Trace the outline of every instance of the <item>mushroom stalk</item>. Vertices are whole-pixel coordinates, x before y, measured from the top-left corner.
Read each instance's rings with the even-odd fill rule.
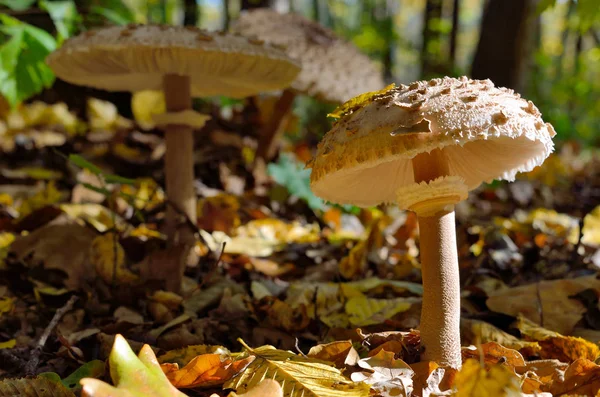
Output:
[[[460,369],[461,363],[460,322],[460,288],[458,259],[455,226],[455,218],[453,206],[449,208],[442,205],[440,211],[431,216],[418,216],[420,232],[420,249],[423,287],[424,291],[423,296],[420,326],[421,341],[424,349],[421,359],[435,361],[442,365]],[[423,153],[416,156],[412,161],[415,183],[428,182],[442,176],[449,175],[448,163],[443,151],[436,149],[429,153]]]
[[[261,158],[267,162],[275,156],[277,145],[283,132],[283,122],[290,113],[296,95],[291,89],[285,89],[282,94],[278,99],[273,110],[273,114],[262,130],[259,139],[256,156],[257,158]]]
[[[181,211],[192,222],[196,223],[196,197],[194,189],[193,128],[189,126],[169,124],[165,128],[166,149],[165,160],[166,190],[172,206],[167,206],[166,227],[169,244],[186,245],[192,248],[195,242],[194,231],[186,224],[180,231],[177,220]],[[168,74],[163,77],[163,86],[167,112],[176,112],[191,109],[190,77]],[[180,281],[185,268],[185,261],[182,261],[184,267],[176,271]]]

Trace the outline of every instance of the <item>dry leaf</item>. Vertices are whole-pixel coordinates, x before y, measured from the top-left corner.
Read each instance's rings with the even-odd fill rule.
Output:
[[[455,380],[456,396],[459,397],[521,397],[521,391],[518,378],[511,370],[504,366],[500,365],[493,366],[488,370],[481,366],[478,360],[469,359],[463,363],[462,368],[457,375]]]
[[[191,360],[197,356],[205,354],[211,354],[226,355],[230,354],[229,350],[222,346],[200,345],[191,345],[186,347],[174,350],[171,350],[160,356],[158,358],[159,363],[175,363],[182,367],[188,364]]]
[[[488,307],[493,311],[509,315],[516,316],[520,313],[536,323],[540,323],[540,304],[543,311],[544,326],[549,329],[567,335],[571,333],[576,323],[580,321],[587,309],[580,301],[569,297],[589,288],[600,290],[600,281],[594,276],[587,276],[578,278],[547,281],[501,290],[491,295],[486,302]]]
[[[211,387],[223,384],[225,382],[242,371],[254,360],[255,356],[250,356],[240,360],[235,361],[228,357],[218,354],[204,354],[194,358],[184,367],[179,369],[177,364],[164,364],[161,366],[167,377],[174,386],[180,388]]]
[[[351,341],[337,341],[326,344],[320,344],[312,347],[308,352],[308,356],[321,360],[331,362],[338,368],[343,368],[347,366],[355,366],[359,359],[358,353],[354,348]]]
[[[138,276],[132,272],[126,267],[125,260],[125,253],[123,248],[119,242],[117,236],[113,233],[109,233],[97,237],[93,240],[90,255],[91,261],[97,273],[105,283],[110,284],[114,283],[122,285],[133,284],[138,280]]]
[[[0,380],[0,396],[12,397],[13,396],[33,396],[56,397],[75,397],[75,395],[68,389],[64,387],[62,383],[56,382],[45,377],[40,377],[33,378],[9,379]]]
[[[254,349],[246,347],[249,356],[256,356],[256,358],[245,371],[225,384],[224,388],[231,388],[238,392],[245,392],[266,378],[274,379],[282,385],[284,395],[290,397],[367,397],[369,393],[369,386],[363,383],[354,383],[342,376],[339,370],[326,364],[319,360],[298,356],[288,351],[278,350],[271,346],[264,346]]]
[[[402,360],[398,360],[394,359],[394,353],[384,351],[380,351],[377,355],[364,359],[358,361],[358,366],[368,371],[356,372],[352,373],[351,377],[352,381],[369,383],[370,387],[383,397],[402,396],[407,397],[411,396],[413,389],[413,380],[414,372],[411,367]]]

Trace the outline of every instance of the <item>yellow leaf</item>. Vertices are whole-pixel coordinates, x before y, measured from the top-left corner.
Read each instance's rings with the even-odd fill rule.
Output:
[[[521,397],[521,392],[518,377],[506,367],[501,365],[492,366],[489,371],[482,367],[476,359],[469,359],[463,363],[462,368],[456,376],[455,387],[457,391],[456,397]]]
[[[136,209],[150,211],[162,204],[166,198],[163,190],[153,179],[147,178],[140,178],[136,180],[134,185],[122,185],[120,188],[121,193],[125,196],[126,201]]]
[[[9,194],[5,193],[0,193],[0,205],[2,206],[9,207],[13,205],[13,199]]]
[[[153,115],[161,114],[166,112],[166,106],[163,92],[161,91],[144,90],[133,93],[131,105],[134,117],[139,126],[143,129],[148,130],[154,128],[155,124],[153,120]]]
[[[280,385],[277,381],[269,379],[265,379],[251,389],[246,393],[239,395],[232,391],[227,397],[283,397],[283,391]]]
[[[556,332],[548,330],[519,315],[515,324],[516,328],[520,330],[521,334],[538,342],[541,348],[539,355],[544,359],[557,359],[566,362],[571,362],[581,358],[587,359],[594,362],[600,355],[600,349],[597,345],[582,338],[570,336],[564,336]]]
[[[138,276],[130,271],[125,264],[125,253],[123,248],[118,241],[118,237],[113,233],[109,233],[97,237],[93,240],[90,255],[91,261],[95,268],[98,275],[102,278],[105,283],[110,284],[114,281],[118,284],[133,284],[138,280]]]
[[[537,342],[527,341],[520,340],[514,336],[503,331],[493,325],[483,321],[471,319],[461,319],[461,338],[464,338],[468,343],[476,345],[481,343],[496,342],[499,344],[508,348],[517,350],[526,349],[530,353],[534,354],[539,352],[541,348]]]
[[[15,239],[15,235],[11,233],[7,232],[0,232],[0,269],[6,269],[6,265],[5,260],[7,258],[10,246]]]
[[[18,208],[19,215],[19,219],[23,218],[36,210],[46,206],[54,204],[58,202],[63,198],[63,194],[57,189],[54,180],[44,184],[43,189],[37,192],[32,196],[24,200]]]
[[[595,246],[600,246],[600,206],[598,206],[585,216],[583,221],[582,238],[581,242],[588,245]]]
[[[4,298],[0,298],[0,316],[5,313],[8,313],[12,311],[14,307],[14,298],[5,297]]]
[[[16,339],[11,339],[9,340],[4,342],[0,342],[0,349],[10,349],[15,347],[16,345]]]
[[[224,388],[231,388],[238,392],[246,392],[266,378],[273,379],[281,384],[285,396],[290,397],[368,397],[370,387],[363,383],[355,383],[344,377],[339,370],[326,364],[321,361],[296,355],[288,351],[277,350],[272,346],[264,346],[254,349],[245,346],[247,350],[247,355],[257,357],[245,371],[225,384]]]
[[[347,101],[334,110],[334,111],[326,116],[338,119],[359,109],[366,106],[377,98],[384,95],[391,90],[395,88],[395,84],[391,84],[381,90],[364,93],[357,96]]]
[[[407,298],[383,299],[374,299],[362,296],[352,298],[345,304],[345,310],[352,325],[356,327],[362,327],[376,324],[380,324],[397,314],[408,310],[414,302]]]
[[[121,127],[125,128],[131,126],[132,123],[118,114],[117,108],[113,103],[95,98],[88,98],[87,103],[87,115],[91,129],[113,130]]]

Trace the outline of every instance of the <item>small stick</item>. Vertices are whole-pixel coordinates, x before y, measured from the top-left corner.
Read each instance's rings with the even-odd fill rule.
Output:
[[[79,299],[74,294],[62,307],[57,310],[52,319],[44,331],[37,343],[36,346],[31,353],[31,357],[25,368],[26,375],[34,375],[40,361],[40,356],[45,345],[50,335],[56,327],[63,316],[68,312],[73,309],[74,304]]]

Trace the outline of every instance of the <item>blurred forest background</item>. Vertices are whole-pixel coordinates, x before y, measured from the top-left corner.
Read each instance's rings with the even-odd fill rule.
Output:
[[[66,37],[91,27],[108,23],[164,23],[194,25],[211,30],[226,30],[244,9],[270,7],[282,12],[296,12],[318,21],[353,43],[378,62],[387,82],[403,83],[445,75],[492,79],[496,85],[513,88],[538,105],[546,120],[552,123],[562,140],[577,140],[587,145],[597,145],[600,126],[600,10],[597,0],[86,0],[70,1],[30,0],[0,0],[3,14],[0,28],[5,40],[0,50],[0,91],[10,104],[26,99],[52,84],[54,78],[43,63],[44,57]],[[300,138],[308,128],[317,138],[329,128],[325,116],[332,106],[301,97],[297,102],[295,112],[299,119],[294,128]],[[41,37],[38,30],[25,30],[19,39],[15,33],[17,23],[13,18],[39,28],[51,34]],[[23,54],[15,51],[17,39],[24,40],[32,50]],[[128,116],[127,100],[113,99],[120,111]],[[10,68],[15,72],[18,83],[11,82]],[[42,99],[54,100],[46,94]],[[54,90],[62,90],[58,83]]]

